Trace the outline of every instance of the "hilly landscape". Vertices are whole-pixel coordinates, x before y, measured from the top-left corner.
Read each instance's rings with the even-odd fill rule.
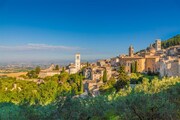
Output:
[[[180,0],[0,0],[0,120],[180,120]]]
[[[125,71],[125,66],[120,66],[118,72],[118,79],[113,78],[107,79],[107,71],[104,71],[102,80],[103,84],[100,88],[100,95],[94,96],[89,90],[87,94],[84,90],[84,82],[85,76],[81,73],[83,73],[84,69],[88,68],[90,64],[88,62],[81,70],[81,71],[75,74],[70,74],[63,68],[60,73],[52,76],[48,76],[44,78],[38,78],[41,68],[38,66],[33,70],[26,72],[28,73],[17,77],[0,76],[0,119],[5,120],[10,120],[14,119],[19,120],[89,120],[161,120],[180,120],[180,77],[161,77],[157,74],[150,74],[138,73],[135,66],[133,74],[132,72],[130,76]],[[162,47],[165,48],[172,47],[180,44],[180,35],[173,36],[174,37],[162,42]],[[56,65],[56,70],[58,70],[60,66]]]

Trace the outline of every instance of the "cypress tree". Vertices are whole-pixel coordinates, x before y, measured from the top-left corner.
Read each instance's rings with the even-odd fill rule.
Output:
[[[107,81],[107,70],[105,69],[103,73],[103,82],[106,83]]]
[[[135,63],[133,61],[131,64],[131,73],[135,73]]]
[[[135,73],[137,73],[137,69],[138,65],[137,67],[137,61],[135,61]]]

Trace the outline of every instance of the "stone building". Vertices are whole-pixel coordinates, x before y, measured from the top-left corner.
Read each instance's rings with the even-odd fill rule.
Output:
[[[160,75],[161,77],[165,76],[169,77],[176,76],[180,77],[180,58],[174,57],[169,57],[165,59],[162,59],[160,62]]]
[[[68,72],[69,74],[73,74],[77,73],[77,69],[75,65],[76,64],[71,63],[70,65],[69,63],[68,69],[65,71]]]
[[[81,57],[79,53],[77,54],[75,54],[75,63],[72,63],[68,66],[67,67],[66,71],[70,74],[74,74],[81,70]]]
[[[94,96],[96,96],[100,94],[99,92],[100,86],[102,86],[104,83],[102,81],[90,80],[84,80],[83,82],[85,91],[87,91],[93,95]]]
[[[119,64],[125,66],[125,70],[127,73],[131,73],[132,64],[136,63],[137,65],[137,72],[143,73],[143,72],[145,73],[149,71],[153,72],[154,73],[160,73],[160,76],[169,76],[167,77],[174,76],[180,76],[180,64],[179,60],[180,52],[180,45],[170,47],[166,49],[161,49],[161,42],[158,38],[158,40],[156,40],[154,45],[150,44],[150,45],[147,49],[135,54],[134,53],[133,54],[134,50],[133,46],[130,46],[129,49],[129,55],[123,55],[119,57]],[[111,62],[112,67],[114,67],[114,61]],[[117,66],[117,63],[116,64]]]
[[[92,67],[89,67],[83,70],[83,74],[86,80],[93,80],[92,74],[94,73],[92,73],[93,71]]]
[[[79,53],[75,55],[75,65],[76,71],[79,71],[81,68],[81,57]]]
[[[180,45],[176,45],[178,46],[169,47],[166,52],[168,56],[176,56],[180,55]]]
[[[110,79],[112,74],[111,71],[112,73],[111,68],[111,67],[106,66],[108,67],[100,67],[98,66],[94,67],[90,66],[92,67],[88,67],[83,70],[83,75],[84,75],[86,80],[94,80],[101,81],[101,80],[103,76],[104,71],[106,68],[107,74],[107,78]]]
[[[158,64],[160,57],[158,56],[137,56],[129,57],[131,56],[126,56],[124,57],[120,57],[120,64],[125,66],[125,70],[126,72],[131,73],[131,68],[132,64],[137,64],[136,68],[137,70],[137,72],[147,72],[149,71],[154,72],[158,72],[159,68],[159,62]]]
[[[155,46],[154,48],[152,44],[150,44],[150,45],[147,49],[141,52],[134,54],[134,47],[131,45],[129,48],[129,55],[123,55],[119,56],[119,62],[115,64],[113,63],[115,63],[113,59],[112,58],[111,63],[112,67],[116,67],[117,68],[116,64],[117,65],[123,65],[125,66],[125,70],[127,73],[131,73],[132,69],[131,71],[132,65],[136,64],[136,68],[137,72],[143,73],[141,72],[146,72],[150,71],[155,73],[159,72],[160,67],[159,62],[161,55],[165,53],[161,50],[161,42],[160,40],[156,40],[155,42]]]
[[[134,56],[134,49],[132,45],[129,47],[129,56],[132,57]]]
[[[111,66],[115,67],[118,66],[119,66],[119,57],[114,57],[116,58],[111,58],[110,62]]]
[[[155,43],[155,47],[156,51],[160,51],[161,49],[161,40],[159,39],[157,39]]]
[[[127,56],[123,57],[120,57],[120,65],[121,65],[125,66],[125,70],[127,73],[131,73],[131,65],[136,62],[138,63],[136,63],[137,65],[137,72],[144,72],[145,70],[145,58],[139,56],[129,57],[131,56]]]
[[[83,71],[83,75],[85,76],[84,85],[85,90],[89,91],[90,94],[91,92],[91,94],[96,96],[97,95],[99,94],[99,90],[100,86],[102,86],[104,84],[102,79],[103,77],[104,72],[106,69],[107,73],[107,76],[108,80],[110,79],[112,75],[112,71],[110,66],[108,65],[110,64],[103,64],[103,66],[102,68],[100,63],[98,67],[96,63],[96,66],[94,63],[93,65],[89,65],[91,66],[85,68]]]
[[[166,49],[166,56],[162,57],[162,59],[160,61],[160,75],[161,77],[165,76],[169,77],[174,76],[179,76],[180,78],[180,45],[178,45],[176,46],[170,47]]]
[[[58,74],[60,74],[60,70],[55,70],[55,65],[54,64],[50,64],[52,65],[48,68],[44,70],[41,70],[38,76],[40,78],[44,78],[48,76],[52,76]]]

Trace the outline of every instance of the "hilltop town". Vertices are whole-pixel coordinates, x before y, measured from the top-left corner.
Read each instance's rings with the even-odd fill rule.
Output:
[[[180,120],[180,0],[0,0],[0,120]]]
[[[162,44],[160,39],[156,39],[155,43],[151,44],[144,50],[135,53],[135,48],[131,45],[128,50],[129,54],[127,55],[120,55],[116,57],[108,59],[102,60],[98,60],[97,62],[89,63],[81,63],[81,56],[79,53],[75,55],[75,62],[68,65],[68,66],[58,69],[56,69],[56,67],[53,63],[48,69],[42,70],[41,70],[38,76],[38,77],[43,79],[44,78],[48,76],[52,76],[58,74],[63,70],[70,74],[81,73],[83,74],[84,78],[83,85],[84,83],[84,89],[88,91],[90,91],[95,94],[98,94],[99,90],[100,87],[104,84],[102,80],[105,71],[107,75],[107,81],[111,78],[118,79],[118,75],[119,75],[118,71],[120,66],[124,66],[125,68],[125,72],[129,75],[131,75],[131,73],[142,73],[146,74],[157,75],[160,77],[180,77],[180,45],[177,45],[169,47],[164,49],[162,48]]]

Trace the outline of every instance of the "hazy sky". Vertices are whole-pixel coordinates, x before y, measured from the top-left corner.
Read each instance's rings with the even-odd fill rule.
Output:
[[[123,53],[127,53],[128,47],[132,44],[135,48],[136,51],[144,48],[154,41],[158,38],[165,40],[175,35],[180,33],[180,4],[179,0],[0,0],[0,62],[7,61],[15,61],[52,60],[73,60],[75,52],[80,52],[83,59],[88,60],[113,57]]]

